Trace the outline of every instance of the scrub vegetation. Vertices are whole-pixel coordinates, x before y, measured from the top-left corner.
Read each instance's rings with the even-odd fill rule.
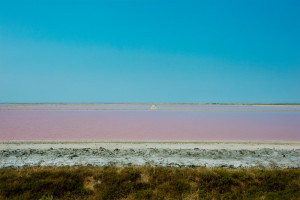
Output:
[[[271,169],[232,169],[216,168],[212,169],[206,168],[179,168],[157,167],[144,166],[140,167],[126,167],[122,168],[108,167],[94,167],[88,166],[86,167],[27,167],[20,169],[14,168],[0,169],[0,199],[41,199],[45,200],[60,199],[76,199],[107,200],[121,199],[125,200],[138,199],[184,199],[188,200],[197,199],[300,199],[300,169],[287,169],[283,170]]]

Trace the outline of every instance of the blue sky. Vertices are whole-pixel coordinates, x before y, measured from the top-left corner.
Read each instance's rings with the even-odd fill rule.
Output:
[[[300,103],[300,2],[295,0],[269,1],[254,0],[236,1],[220,1],[214,0],[200,1],[116,0],[104,1],[82,0],[22,1],[12,0],[10,1],[0,1],[0,102],[74,102],[78,103],[99,102],[163,102],[204,103],[208,102],[223,103]]]

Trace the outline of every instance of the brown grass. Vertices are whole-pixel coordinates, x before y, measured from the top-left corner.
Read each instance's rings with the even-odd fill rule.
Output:
[[[0,199],[42,199],[46,200],[57,199],[80,199],[103,200],[124,199],[128,200],[137,199],[181,199],[185,200],[210,199],[300,199],[300,169],[273,170],[261,169],[227,169],[217,168],[213,169],[205,168],[174,168],[142,166],[144,167],[128,167],[124,168],[104,167],[31,167],[20,169],[11,168],[9,169],[0,169]]]

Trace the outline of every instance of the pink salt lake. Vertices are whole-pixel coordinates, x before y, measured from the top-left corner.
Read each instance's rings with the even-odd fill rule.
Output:
[[[253,106],[229,105],[158,105],[157,110],[150,110],[151,105],[117,104],[46,104],[0,104],[0,141],[23,140],[258,140],[300,141],[300,106],[293,106],[289,105],[281,106]]]

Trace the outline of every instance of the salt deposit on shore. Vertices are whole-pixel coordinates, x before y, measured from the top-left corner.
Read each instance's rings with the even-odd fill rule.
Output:
[[[79,165],[108,166],[122,166],[141,165],[164,166],[187,167],[194,167],[198,166],[209,167],[246,168],[253,167],[282,168],[300,168],[300,142],[218,142],[6,142],[0,143],[0,168],[9,167],[40,166],[62,166],[66,165],[75,166]]]

